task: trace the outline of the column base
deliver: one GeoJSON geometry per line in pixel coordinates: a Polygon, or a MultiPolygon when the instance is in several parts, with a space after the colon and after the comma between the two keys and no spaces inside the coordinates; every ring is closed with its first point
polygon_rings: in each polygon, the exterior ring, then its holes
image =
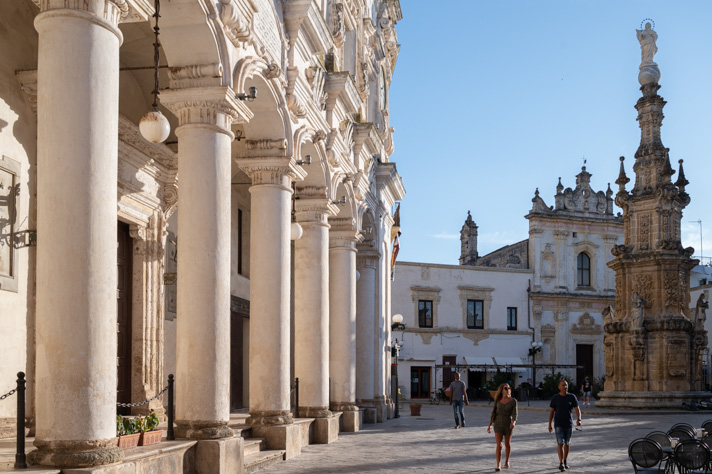
{"type": "Polygon", "coordinates": [[[252,424],[252,436],[265,439],[267,444],[267,448],[271,450],[285,450],[285,459],[289,459],[296,456],[300,455],[303,443],[302,424],[300,423],[278,424],[252,424]]]}
{"type": "Polygon", "coordinates": [[[250,416],[246,419],[246,423],[248,426],[263,425],[280,425],[291,424],[295,421],[291,412],[287,410],[277,410],[273,411],[250,411],[250,416]]]}
{"type": "Polygon", "coordinates": [[[197,442],[195,456],[195,463],[196,473],[205,474],[238,473],[243,471],[243,454],[244,438],[237,436],[227,439],[221,439],[201,440],[197,442]]]}
{"type": "Polygon", "coordinates": [[[234,436],[233,430],[227,426],[227,421],[198,421],[176,420],[175,435],[177,439],[187,439],[202,440],[230,438],[234,436]]]}
{"type": "Polygon", "coordinates": [[[300,418],[329,418],[333,416],[332,412],[326,407],[308,407],[300,406],[299,411],[300,418]]]}
{"type": "Polygon", "coordinates": [[[353,410],[347,411],[343,411],[340,419],[341,425],[341,431],[348,432],[358,432],[363,423],[364,417],[364,412],[357,407],[353,407],[357,409],[354,412],[353,410]]]}
{"type": "Polygon", "coordinates": [[[387,407],[385,404],[383,399],[374,399],[374,404],[376,411],[376,422],[381,423],[385,420],[387,420],[387,407]]]}
{"type": "Polygon", "coordinates": [[[314,444],[330,444],[338,439],[339,427],[339,416],[332,416],[327,418],[316,418],[314,424],[314,444]]]}
{"type": "Polygon", "coordinates": [[[358,411],[361,409],[353,402],[333,402],[330,406],[331,411],[341,412],[354,411],[358,411]]]}
{"type": "Polygon", "coordinates": [[[116,446],[116,438],[100,440],[44,441],[35,439],[34,444],[37,449],[27,454],[27,464],[61,468],[82,468],[117,463],[123,460],[124,455],[123,450],[116,446]]]}

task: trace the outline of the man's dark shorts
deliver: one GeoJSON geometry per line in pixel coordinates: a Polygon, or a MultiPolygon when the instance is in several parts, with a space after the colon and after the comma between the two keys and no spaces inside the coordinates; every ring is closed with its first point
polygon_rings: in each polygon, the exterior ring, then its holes
{"type": "Polygon", "coordinates": [[[555,432],[557,444],[564,445],[569,445],[572,435],[572,431],[573,431],[572,427],[565,427],[555,426],[555,432]]]}

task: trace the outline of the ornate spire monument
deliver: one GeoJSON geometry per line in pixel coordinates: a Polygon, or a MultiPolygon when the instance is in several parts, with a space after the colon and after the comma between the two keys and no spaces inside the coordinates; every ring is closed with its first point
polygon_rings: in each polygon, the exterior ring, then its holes
{"type": "Polygon", "coordinates": [[[702,392],[702,351],[707,345],[707,334],[703,326],[706,301],[691,312],[689,289],[690,271],[699,261],[691,259],[693,248],[682,248],[680,233],[681,212],[690,202],[681,160],[677,179],[673,184],[672,177],[675,173],[670,164],[669,151],[661,142],[661,126],[665,101],[658,95],[660,72],[653,58],[657,50],[657,34],[648,22],[643,30],[636,30],[641,47],[642,60],[638,77],[643,95],[636,104],[641,132],[641,142],[634,158],[635,185],[629,193],[624,187],[630,181],[625,173],[622,156],[619,176],[616,183],[620,186],[615,201],[623,210],[625,240],[623,245],[614,246],[612,252],[615,257],[608,265],[616,272],[616,291],[615,310],[609,306],[604,312],[606,382],[597,407],[680,408],[681,402],[710,397],[710,392],[702,392]]]}

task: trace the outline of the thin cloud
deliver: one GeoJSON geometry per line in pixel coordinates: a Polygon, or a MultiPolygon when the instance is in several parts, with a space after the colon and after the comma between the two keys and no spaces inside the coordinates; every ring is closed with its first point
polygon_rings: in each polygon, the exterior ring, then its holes
{"type": "Polygon", "coordinates": [[[436,234],[432,234],[428,235],[428,237],[437,239],[450,240],[459,240],[460,236],[460,234],[440,233],[436,234]]]}

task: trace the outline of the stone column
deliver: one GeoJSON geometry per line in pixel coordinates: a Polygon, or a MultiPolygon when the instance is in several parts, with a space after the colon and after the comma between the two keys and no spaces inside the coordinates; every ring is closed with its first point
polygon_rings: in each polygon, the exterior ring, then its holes
{"type": "Polygon", "coordinates": [[[162,102],[178,116],[180,125],[176,130],[178,141],[178,169],[180,183],[178,189],[179,254],[177,282],[177,299],[176,436],[180,438],[199,439],[229,438],[234,434],[227,425],[229,420],[230,342],[230,271],[231,143],[234,137],[230,129],[231,122],[237,118],[238,105],[231,88],[218,87],[168,90],[161,93],[162,102]]]}
{"type": "Polygon", "coordinates": [[[332,226],[330,233],[329,266],[330,277],[329,282],[330,301],[329,308],[329,331],[330,337],[329,360],[329,369],[331,381],[331,396],[330,405],[332,410],[341,411],[354,411],[358,409],[355,404],[356,396],[356,291],[356,244],[360,239],[357,231],[352,229],[352,218],[329,219],[332,226]]]}
{"type": "Polygon", "coordinates": [[[121,461],[123,453],[115,444],[116,387],[117,381],[116,356],[116,272],[119,58],[119,50],[123,37],[117,25],[128,10],[125,0],[78,2],[42,1],[35,23],[39,36],[38,65],[38,172],[37,226],[43,242],[37,247],[36,404],[36,450],[28,454],[29,463],[65,468],[93,466],[121,461]]]}
{"type": "Polygon", "coordinates": [[[249,425],[268,425],[291,424],[293,420],[290,409],[290,273],[290,235],[292,191],[291,186],[293,179],[304,179],[305,173],[287,154],[287,142],[283,139],[273,140],[247,140],[245,156],[238,158],[238,164],[252,180],[251,193],[250,304],[251,315],[250,322],[249,372],[250,408],[249,425]]]}
{"type": "Polygon", "coordinates": [[[303,228],[303,235],[295,244],[294,284],[295,288],[295,346],[294,350],[295,366],[295,376],[300,379],[299,414],[303,417],[324,418],[332,416],[329,410],[329,249],[328,244],[329,232],[328,217],[337,213],[338,209],[327,197],[325,188],[315,187],[297,188],[296,219],[303,228]]]}
{"type": "Polygon", "coordinates": [[[369,409],[365,414],[365,422],[376,422],[374,405],[376,366],[376,347],[377,343],[376,324],[376,297],[377,291],[376,284],[378,263],[379,259],[377,254],[373,252],[368,253],[360,251],[357,257],[357,269],[360,273],[360,278],[357,283],[356,345],[357,356],[356,373],[356,403],[361,407],[369,409]]]}

